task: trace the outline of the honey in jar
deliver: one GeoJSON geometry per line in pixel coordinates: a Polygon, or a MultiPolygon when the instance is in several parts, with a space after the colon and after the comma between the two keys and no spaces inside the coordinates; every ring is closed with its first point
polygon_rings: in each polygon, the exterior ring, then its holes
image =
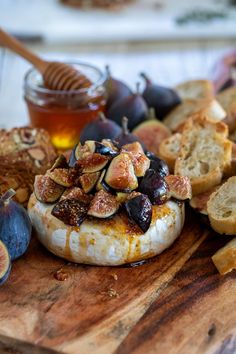
{"type": "Polygon", "coordinates": [[[90,79],[91,83],[91,87],[81,89],[74,91],[56,91],[47,89],[43,85],[43,80],[41,74],[34,69],[30,69],[26,75],[25,80],[25,97],[32,126],[46,129],[50,134],[53,145],[59,150],[66,150],[71,148],[78,142],[81,131],[86,124],[96,119],[99,112],[103,111],[106,103],[106,94],[104,84],[106,77],[99,69],[87,64],[71,64],[90,79]]]}

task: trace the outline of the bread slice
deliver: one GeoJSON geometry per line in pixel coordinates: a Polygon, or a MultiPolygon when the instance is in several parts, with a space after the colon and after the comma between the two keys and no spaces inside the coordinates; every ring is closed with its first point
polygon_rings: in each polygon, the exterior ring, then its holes
{"type": "Polygon", "coordinates": [[[232,104],[236,102],[236,86],[234,86],[229,88],[228,88],[217,94],[216,98],[222,106],[226,111],[230,108],[231,104],[232,104]]]}
{"type": "Polygon", "coordinates": [[[185,100],[173,110],[166,116],[163,122],[174,132],[181,130],[182,126],[186,121],[190,117],[196,114],[200,115],[207,115],[208,117],[217,121],[223,120],[226,116],[226,112],[219,103],[214,99],[202,100],[190,99],[185,100]]]}
{"type": "Polygon", "coordinates": [[[178,156],[180,148],[181,136],[183,136],[179,133],[176,133],[171,136],[167,138],[162,141],[159,147],[159,154],[160,158],[164,160],[168,165],[170,172],[174,171],[175,162],[178,156]]]}
{"type": "Polygon", "coordinates": [[[182,100],[183,99],[204,99],[213,98],[214,94],[214,89],[213,84],[211,81],[207,80],[191,80],[180,83],[175,88],[175,89],[182,100]]]}
{"type": "Polygon", "coordinates": [[[179,155],[175,164],[175,174],[189,177],[192,185],[193,195],[205,192],[214,186],[220,184],[223,176],[223,172],[229,168],[232,155],[232,142],[227,139],[228,129],[224,123],[210,120],[205,116],[197,116],[199,117],[189,119],[186,123],[183,130],[179,155]]]}
{"type": "Polygon", "coordinates": [[[195,210],[201,214],[205,215],[209,215],[207,213],[207,203],[210,198],[211,194],[221,187],[220,186],[215,186],[210,189],[207,191],[197,195],[193,196],[189,202],[190,206],[195,210]]]}
{"type": "Polygon", "coordinates": [[[233,271],[231,270],[236,269],[236,237],[235,237],[222,248],[215,253],[212,257],[212,260],[221,275],[223,275],[227,273],[233,271]]]}
{"type": "Polygon", "coordinates": [[[225,122],[229,127],[229,131],[231,132],[235,130],[236,128],[236,86],[226,89],[218,94],[217,94],[216,98],[227,113],[227,118],[226,116],[225,122]]]}
{"type": "Polygon", "coordinates": [[[234,142],[236,142],[236,129],[229,135],[229,139],[234,142]]]}
{"type": "Polygon", "coordinates": [[[236,235],[236,175],[228,179],[219,189],[212,194],[207,204],[207,211],[211,226],[217,232],[221,234],[236,235]]]}

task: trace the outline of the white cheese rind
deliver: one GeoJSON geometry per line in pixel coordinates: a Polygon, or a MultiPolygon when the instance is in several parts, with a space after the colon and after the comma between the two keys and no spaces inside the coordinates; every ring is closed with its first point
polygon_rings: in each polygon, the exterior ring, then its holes
{"type": "Polygon", "coordinates": [[[118,217],[114,220],[118,227],[111,227],[109,231],[100,224],[85,220],[79,228],[74,228],[66,225],[62,222],[51,215],[51,210],[53,206],[40,203],[32,194],[28,207],[29,215],[33,225],[36,230],[38,239],[47,249],[56,255],[71,261],[79,263],[114,266],[136,261],[151,257],[162,252],[173,243],[180,233],[182,229],[184,221],[184,203],[180,204],[174,201],[169,201],[164,205],[168,208],[169,212],[153,221],[151,226],[145,234],[137,234],[131,235],[124,231],[119,225],[120,221],[118,217]]]}

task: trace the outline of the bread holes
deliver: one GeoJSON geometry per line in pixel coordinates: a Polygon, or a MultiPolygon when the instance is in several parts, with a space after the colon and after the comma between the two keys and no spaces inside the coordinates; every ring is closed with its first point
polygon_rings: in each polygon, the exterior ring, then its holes
{"type": "Polygon", "coordinates": [[[231,216],[232,215],[232,211],[230,210],[226,210],[228,211],[223,212],[222,217],[226,218],[231,216]]]}
{"type": "Polygon", "coordinates": [[[201,161],[200,162],[200,173],[203,175],[207,174],[209,172],[210,168],[209,164],[207,162],[201,161]]]}

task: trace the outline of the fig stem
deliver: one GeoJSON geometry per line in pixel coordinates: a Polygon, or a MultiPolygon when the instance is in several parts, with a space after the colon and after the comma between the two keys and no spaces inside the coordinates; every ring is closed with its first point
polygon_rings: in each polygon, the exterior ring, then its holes
{"type": "Polygon", "coordinates": [[[123,117],[122,120],[122,127],[123,133],[124,135],[128,135],[129,134],[128,123],[128,119],[127,117],[123,117]]]}
{"type": "Polygon", "coordinates": [[[10,188],[8,191],[3,194],[0,198],[0,202],[5,203],[3,204],[8,204],[12,198],[16,193],[14,189],[10,188]]]}
{"type": "Polygon", "coordinates": [[[106,65],[105,68],[107,75],[108,79],[109,78],[111,77],[110,66],[108,65],[106,65]]]}
{"type": "Polygon", "coordinates": [[[136,85],[136,93],[139,94],[140,94],[140,82],[137,82],[136,85]]]}
{"type": "Polygon", "coordinates": [[[145,81],[147,85],[148,85],[152,84],[151,79],[143,72],[141,72],[140,75],[145,81]]]}
{"type": "Polygon", "coordinates": [[[149,120],[158,119],[156,117],[155,110],[152,106],[149,110],[148,119],[149,120]]]}
{"type": "Polygon", "coordinates": [[[107,119],[104,114],[103,112],[99,112],[99,117],[102,122],[105,122],[107,119]]]}

